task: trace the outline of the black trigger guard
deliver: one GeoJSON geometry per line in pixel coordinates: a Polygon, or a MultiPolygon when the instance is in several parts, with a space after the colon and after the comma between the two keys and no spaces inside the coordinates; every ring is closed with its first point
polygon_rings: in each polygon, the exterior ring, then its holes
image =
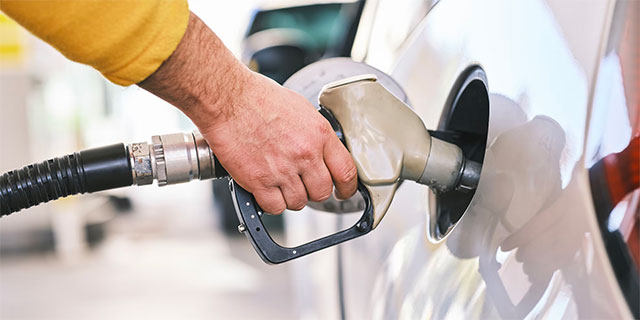
{"type": "Polygon", "coordinates": [[[369,191],[360,183],[358,183],[358,190],[364,199],[365,207],[363,214],[356,224],[349,228],[311,242],[306,243],[296,247],[284,247],[279,245],[271,238],[264,225],[261,219],[263,212],[256,202],[252,194],[247,191],[230,179],[230,189],[234,203],[236,213],[241,224],[239,228],[247,237],[262,260],[269,264],[277,264],[301,257],[306,255],[364,235],[372,230],[373,220],[373,209],[369,191]]]}

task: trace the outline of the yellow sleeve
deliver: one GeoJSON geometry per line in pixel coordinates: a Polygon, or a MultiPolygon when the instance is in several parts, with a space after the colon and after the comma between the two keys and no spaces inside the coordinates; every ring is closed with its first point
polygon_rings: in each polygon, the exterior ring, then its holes
{"type": "Polygon", "coordinates": [[[185,32],[189,16],[187,0],[21,0],[0,0],[0,10],[40,38],[50,44],[71,60],[89,65],[100,71],[108,80],[121,85],[128,85],[140,82],[150,75],[173,53],[185,32]]]}

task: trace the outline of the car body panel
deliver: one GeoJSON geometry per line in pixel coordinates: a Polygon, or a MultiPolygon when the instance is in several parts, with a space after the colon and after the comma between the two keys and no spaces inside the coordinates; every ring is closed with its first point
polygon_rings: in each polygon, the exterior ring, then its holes
{"type": "MultiPolygon", "coordinates": [[[[537,318],[547,316],[558,318],[631,318],[630,313],[618,286],[606,254],[595,217],[585,160],[585,150],[593,88],[615,1],[485,1],[448,0],[437,3],[398,49],[381,41],[368,41],[365,62],[391,74],[407,93],[411,105],[430,129],[436,129],[442,119],[447,99],[459,75],[470,66],[477,65],[485,70],[489,84],[490,114],[487,147],[480,185],[470,206],[460,222],[445,240],[434,245],[427,237],[428,213],[433,204],[429,188],[410,182],[401,185],[385,218],[375,231],[323,254],[340,265],[332,276],[341,285],[338,296],[343,304],[331,307],[332,312],[314,311],[319,318],[334,317],[338,311],[348,319],[443,318],[537,318]]],[[[312,218],[318,213],[308,209],[308,214],[296,216],[297,226],[323,223],[312,218]]],[[[312,256],[295,263],[312,268],[324,258],[312,256]]],[[[348,227],[353,218],[342,214],[342,227],[348,227]]],[[[370,38],[382,37],[377,31],[374,20],[370,38]]]]}

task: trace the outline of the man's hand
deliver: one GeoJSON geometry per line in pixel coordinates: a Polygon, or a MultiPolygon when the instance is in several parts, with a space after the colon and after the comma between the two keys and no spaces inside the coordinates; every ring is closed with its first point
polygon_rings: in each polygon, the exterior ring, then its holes
{"type": "Polygon", "coordinates": [[[284,209],[301,210],[309,200],[322,201],[329,197],[335,184],[337,197],[345,199],[353,195],[357,187],[357,170],[349,153],[339,140],[328,123],[305,98],[265,77],[252,72],[238,62],[210,29],[192,13],[187,30],[176,51],[155,73],[142,82],[140,86],[178,107],[193,120],[224,167],[241,186],[253,194],[259,204],[266,212],[280,214],[284,209]]]}
{"type": "Polygon", "coordinates": [[[306,204],[308,199],[315,201],[322,201],[328,199],[333,189],[332,176],[339,196],[348,197],[355,193],[357,172],[349,153],[341,143],[324,117],[303,97],[258,74],[250,73],[243,83],[233,102],[224,107],[227,112],[205,127],[201,127],[201,132],[222,164],[240,185],[252,193],[263,209],[271,213],[280,213],[286,208],[300,211],[306,204]]]}

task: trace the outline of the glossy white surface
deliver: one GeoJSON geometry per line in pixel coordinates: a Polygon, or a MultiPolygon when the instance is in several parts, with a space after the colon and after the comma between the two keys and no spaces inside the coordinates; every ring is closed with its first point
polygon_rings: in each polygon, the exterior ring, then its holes
{"type": "Polygon", "coordinates": [[[475,198],[460,223],[443,243],[436,245],[427,242],[426,219],[429,208],[427,188],[408,181],[401,185],[385,218],[371,234],[342,245],[343,273],[346,313],[348,319],[485,318],[629,318],[630,314],[613,275],[596,225],[585,164],[585,143],[593,86],[612,7],[611,1],[484,1],[447,0],[436,4],[399,52],[371,43],[368,63],[392,74],[405,90],[414,109],[430,129],[436,128],[446,100],[457,77],[470,65],[480,65],[488,76],[491,106],[488,143],[482,176],[475,198]]]}

